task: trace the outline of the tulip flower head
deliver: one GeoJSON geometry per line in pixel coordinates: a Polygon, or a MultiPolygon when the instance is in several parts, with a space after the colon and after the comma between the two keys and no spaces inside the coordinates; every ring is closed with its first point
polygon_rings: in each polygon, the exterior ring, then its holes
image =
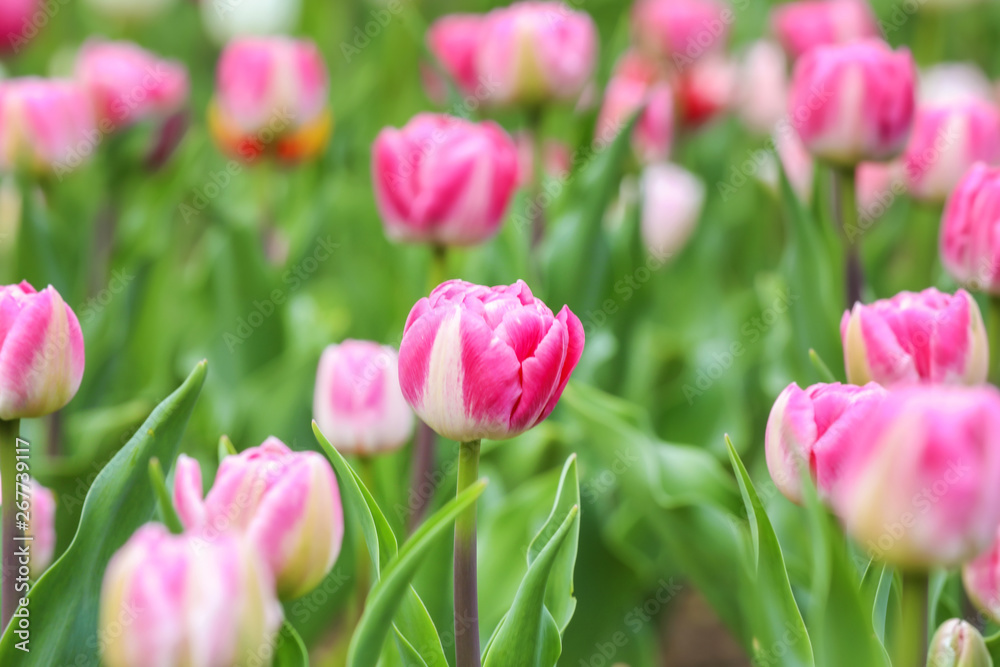
{"type": "Polygon", "coordinates": [[[673,133],[673,94],[670,86],[655,66],[645,61],[634,51],[624,55],[617,65],[607,88],[595,131],[598,142],[606,143],[612,140],[624,127],[636,112],[642,109],[633,131],[632,140],[634,150],[643,162],[649,163],[666,159],[670,151],[673,133]]]}
{"type": "Polygon", "coordinates": [[[484,438],[503,439],[514,437],[543,421],[555,407],[584,349],[584,331],[580,320],[565,306],[556,316],[521,280],[511,286],[483,287],[455,279],[441,284],[412,308],[406,323],[399,356],[400,382],[404,396],[419,417],[442,436],[462,443],[484,438]]]}
{"type": "Polygon", "coordinates": [[[428,48],[443,69],[452,79],[463,94],[474,95],[480,80],[477,61],[480,38],[484,17],[477,14],[454,14],[441,17],[432,24],[428,30],[426,38],[428,48]]]}
{"type": "Polygon", "coordinates": [[[728,40],[729,30],[736,17],[729,5],[719,0],[637,0],[633,6],[631,18],[633,35],[639,50],[648,57],[665,63],[682,72],[704,56],[721,52],[728,40]]]}
{"type": "Polygon", "coordinates": [[[765,40],[759,40],[750,46],[745,53],[738,67],[733,95],[735,108],[743,124],[752,131],[760,135],[768,135],[785,116],[785,103],[788,93],[787,59],[779,44],[765,40]]]}
{"type": "Polygon", "coordinates": [[[0,53],[17,54],[23,50],[39,28],[33,22],[42,5],[41,0],[6,0],[0,8],[0,53]]]}
{"type": "Polygon", "coordinates": [[[849,533],[871,556],[906,569],[926,570],[931,567],[957,565],[985,551],[996,538],[1000,515],[1000,431],[1000,392],[991,386],[971,387],[921,385],[890,391],[880,407],[853,436],[858,441],[849,451],[832,494],[833,506],[849,533]]]}
{"type": "Polygon", "coordinates": [[[372,165],[376,202],[389,238],[399,241],[413,241],[462,246],[485,242],[497,233],[518,181],[518,150],[513,140],[502,128],[491,122],[475,123],[443,114],[418,114],[402,129],[386,128],[378,135],[373,146],[372,165]]]}
{"type": "Polygon", "coordinates": [[[983,637],[975,626],[961,619],[950,619],[941,625],[932,637],[928,654],[927,667],[990,667],[993,662],[983,637]]]}
{"type": "Polygon", "coordinates": [[[879,38],[881,34],[874,13],[867,0],[800,0],[776,6],[772,11],[771,18],[772,31],[792,59],[797,59],[815,46],[845,44],[870,39],[879,38]]]}
{"type": "Polygon", "coordinates": [[[974,385],[985,382],[988,370],[989,350],[985,327],[978,305],[964,289],[951,296],[929,287],[921,293],[901,292],[891,299],[881,300],[869,305],[856,304],[852,310],[844,313],[841,323],[841,336],[845,353],[845,364],[849,381],[856,384],[873,381],[886,386],[921,383],[974,385]]]}
{"type": "Polygon", "coordinates": [[[182,109],[188,100],[189,84],[186,68],[176,61],[164,60],[130,42],[112,42],[88,41],[81,49],[76,60],[76,78],[92,100],[99,128],[102,133],[107,133],[147,119],[162,120],[182,109]]]}
{"type": "Polygon", "coordinates": [[[238,534],[226,534],[209,541],[192,534],[172,535],[161,524],[149,523],[139,529],[111,559],[103,579],[98,630],[103,664],[112,667],[133,667],[137,665],[188,665],[192,667],[227,667],[260,663],[262,654],[270,656],[282,618],[282,609],[274,595],[272,575],[251,544],[238,534]]]}
{"type": "Polygon", "coordinates": [[[242,37],[289,34],[295,30],[301,11],[301,0],[204,0],[200,2],[202,19],[207,32],[215,42],[221,45],[242,37]]]}
{"type": "Polygon", "coordinates": [[[31,539],[30,572],[32,578],[37,579],[48,567],[52,561],[56,544],[55,519],[56,501],[53,492],[40,484],[37,480],[31,478],[27,497],[29,504],[27,527],[24,534],[31,539]]]}
{"type": "Polygon", "coordinates": [[[844,45],[817,46],[799,58],[794,68],[788,110],[790,120],[810,152],[817,158],[839,166],[851,167],[863,161],[886,161],[899,155],[905,147],[912,127],[915,105],[915,68],[908,50],[893,51],[883,42],[871,40],[844,45]]]}
{"type": "Polygon", "coordinates": [[[701,216],[706,196],[706,186],[697,176],[677,165],[664,163],[647,166],[643,171],[641,183],[642,202],[641,225],[641,236],[650,255],[662,261],[679,254],[693,233],[701,216]]]}
{"type": "Polygon", "coordinates": [[[735,63],[723,54],[712,54],[700,60],[679,74],[675,84],[679,124],[689,127],[699,127],[714,119],[732,106],[736,89],[737,69],[735,63]]]}
{"type": "Polygon", "coordinates": [[[218,145],[227,153],[248,162],[266,154],[273,155],[284,162],[296,162],[314,157],[325,147],[331,133],[332,121],[327,103],[328,76],[325,64],[318,50],[312,42],[284,37],[260,37],[236,39],[225,47],[218,63],[215,95],[209,110],[210,129],[218,145]]]}
{"type": "Polygon", "coordinates": [[[940,248],[943,265],[955,279],[970,288],[1000,295],[1000,237],[997,233],[996,222],[1000,217],[1000,169],[978,162],[961,179],[947,202],[941,224],[940,248]]]}
{"type": "Polygon", "coordinates": [[[802,389],[793,382],[779,395],[772,408],[767,424],[765,443],[766,461],[771,477],[782,494],[795,503],[802,503],[802,473],[807,470],[822,498],[828,498],[841,474],[843,463],[855,441],[857,432],[881,406],[887,391],[873,382],[862,387],[837,383],[815,385],[802,389]]]}
{"type": "Polygon", "coordinates": [[[84,91],[77,83],[66,80],[52,80],[33,77],[0,80],[0,171],[23,170],[37,174],[46,173],[65,174],[79,166],[95,151],[100,138],[90,104],[84,91]]]}
{"type": "Polygon", "coordinates": [[[398,374],[398,356],[394,348],[367,341],[348,340],[338,345],[331,345],[325,349],[320,359],[314,396],[314,417],[320,429],[334,447],[346,454],[368,455],[399,449],[410,439],[414,425],[414,417],[400,390],[398,374]]]}
{"type": "Polygon", "coordinates": [[[81,383],[84,369],[84,343],[78,319],[56,290],[50,286],[38,293],[26,281],[19,284],[0,287],[0,419],[7,420],[41,417],[61,409],[74,397],[81,383]]]}
{"type": "Polygon", "coordinates": [[[203,500],[201,470],[197,461],[187,456],[179,457],[175,475],[174,500],[180,519],[187,530],[198,534],[208,541],[232,532],[241,533],[261,552],[276,578],[278,593],[284,598],[295,598],[314,588],[330,570],[339,555],[343,537],[344,521],[339,489],[329,462],[317,452],[293,452],[278,439],[271,437],[261,445],[222,459],[212,488],[203,500]]]}
{"type": "Polygon", "coordinates": [[[963,566],[962,576],[965,589],[971,601],[991,619],[995,622],[1000,622],[1000,529],[998,529],[990,548],[963,566]]]}

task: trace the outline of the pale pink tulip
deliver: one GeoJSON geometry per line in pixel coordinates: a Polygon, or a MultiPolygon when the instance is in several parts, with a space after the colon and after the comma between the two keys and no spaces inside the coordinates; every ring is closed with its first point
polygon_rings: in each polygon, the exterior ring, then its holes
{"type": "Polygon", "coordinates": [[[772,10],[771,19],[772,30],[791,58],[796,59],[816,46],[844,44],[882,36],[875,16],[867,0],[799,0],[775,6],[772,10]]]}
{"type": "Polygon", "coordinates": [[[993,665],[993,660],[982,635],[975,626],[963,620],[953,618],[943,623],[933,635],[928,652],[928,667],[989,667],[993,665]]]}
{"type": "Polygon", "coordinates": [[[485,287],[454,279],[437,286],[428,297],[417,302],[408,316],[400,349],[400,383],[405,397],[420,418],[443,437],[462,442],[484,438],[505,440],[521,433],[543,421],[555,407],[581,355],[584,344],[584,330],[579,320],[565,305],[557,316],[520,281],[511,286],[485,287]]]}
{"type": "Polygon", "coordinates": [[[633,34],[639,49],[648,57],[669,63],[675,70],[683,71],[707,54],[719,52],[725,47],[735,15],[727,3],[717,0],[637,0],[633,6],[631,18],[633,34]]]}
{"type": "Polygon", "coordinates": [[[995,294],[1000,293],[1000,230],[996,224],[1000,217],[1000,169],[980,163],[973,166],[960,181],[951,195],[945,208],[941,226],[940,248],[943,264],[958,281],[971,289],[980,290],[995,294]]]}
{"type": "Polygon", "coordinates": [[[619,61],[605,92],[604,103],[597,121],[595,132],[598,141],[607,142],[614,138],[624,127],[635,113],[642,109],[633,130],[632,141],[635,152],[643,162],[654,162],[666,159],[669,154],[673,135],[673,94],[670,86],[660,74],[656,66],[645,61],[636,52],[628,52],[619,61]]]}
{"type": "Polygon", "coordinates": [[[768,135],[785,116],[788,90],[787,60],[780,46],[773,42],[765,40],[761,40],[752,44],[743,56],[736,75],[733,106],[745,126],[752,131],[760,135],[768,135]]]}
{"type": "Polygon", "coordinates": [[[18,504],[26,499],[28,503],[27,516],[27,527],[24,532],[27,537],[31,538],[30,557],[30,571],[32,578],[37,579],[48,567],[52,561],[56,544],[55,519],[56,502],[55,497],[51,490],[43,486],[35,479],[31,477],[27,492],[19,491],[19,496],[23,493],[25,497],[18,497],[18,504]]]}
{"type": "Polygon", "coordinates": [[[706,186],[697,176],[677,165],[666,163],[648,165],[643,171],[641,183],[642,200],[641,223],[641,235],[647,250],[653,257],[665,260],[678,254],[684,247],[696,228],[702,212],[706,196],[706,186]]]}

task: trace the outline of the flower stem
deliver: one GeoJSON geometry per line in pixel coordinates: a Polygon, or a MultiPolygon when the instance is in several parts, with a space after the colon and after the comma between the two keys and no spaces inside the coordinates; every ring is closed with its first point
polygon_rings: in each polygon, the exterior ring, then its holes
{"type": "Polygon", "coordinates": [[[545,232],[545,218],[541,200],[542,184],[545,177],[544,160],[544,147],[542,135],[543,113],[542,106],[529,108],[527,121],[529,136],[532,147],[532,161],[533,161],[530,211],[531,223],[531,247],[534,251],[542,242],[545,232]]]}
{"type": "Polygon", "coordinates": [[[902,599],[902,616],[898,634],[895,643],[894,657],[892,663],[894,667],[925,667],[927,658],[928,637],[927,632],[928,604],[928,577],[926,573],[908,573],[903,576],[902,599]]]}
{"type": "MultiPolygon", "coordinates": [[[[458,516],[455,526],[454,567],[454,601],[456,656],[457,667],[479,667],[481,663],[478,615],[477,582],[476,506],[474,502],[458,516]]],[[[459,453],[457,495],[477,481],[481,440],[462,442],[459,453]]]]}
{"type": "Polygon", "coordinates": [[[17,607],[16,577],[18,569],[18,564],[14,553],[16,544],[23,543],[24,529],[18,527],[16,520],[17,508],[16,503],[17,489],[16,478],[17,452],[16,443],[19,432],[19,419],[7,421],[0,419],[0,486],[2,486],[2,542],[0,546],[2,553],[2,584],[0,590],[2,597],[2,607],[0,607],[0,633],[6,628],[17,607]]]}
{"type": "Polygon", "coordinates": [[[864,275],[860,257],[860,239],[853,234],[858,230],[858,212],[856,192],[856,168],[848,168],[834,168],[834,189],[833,196],[834,218],[841,232],[841,237],[844,241],[846,289],[847,308],[850,309],[857,302],[861,300],[864,287],[864,275]]]}
{"type": "Polygon", "coordinates": [[[989,343],[989,358],[990,362],[989,377],[989,381],[994,384],[1000,383],[1000,296],[996,295],[990,295],[988,303],[986,317],[986,326],[989,343]]]}

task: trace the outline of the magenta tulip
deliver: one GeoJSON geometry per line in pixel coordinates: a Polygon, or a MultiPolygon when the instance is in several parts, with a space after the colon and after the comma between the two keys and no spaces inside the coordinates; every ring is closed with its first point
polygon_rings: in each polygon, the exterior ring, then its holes
{"type": "Polygon", "coordinates": [[[196,535],[171,535],[162,525],[151,523],[140,528],[112,558],[104,574],[96,641],[106,667],[169,667],[180,665],[195,667],[229,667],[233,665],[269,664],[282,618],[282,608],[274,596],[272,576],[254,548],[239,535],[222,535],[209,542],[196,535]]]}
{"type": "Polygon", "coordinates": [[[794,382],[782,392],[774,403],[767,424],[765,442],[766,461],[772,479],[783,494],[795,503],[802,503],[802,476],[806,471],[810,475],[821,497],[828,498],[841,473],[842,466],[855,440],[857,432],[877,412],[887,393],[880,385],[870,383],[862,387],[837,383],[813,385],[803,390],[794,382]]]}
{"type": "Polygon", "coordinates": [[[5,0],[0,7],[0,53],[18,54],[23,50],[42,26],[48,23],[48,15],[43,11],[43,4],[41,0],[5,0]]]}
{"type": "Polygon", "coordinates": [[[946,204],[941,226],[940,246],[943,263],[954,278],[971,289],[981,290],[994,294],[1000,294],[1000,232],[995,224],[1000,217],[1000,169],[979,162],[971,168],[959,182],[946,204]]]}
{"type": "Polygon", "coordinates": [[[220,535],[234,532],[243,533],[260,552],[275,575],[278,593],[284,598],[298,597],[314,588],[331,569],[340,552],[344,529],[343,511],[337,482],[327,458],[315,452],[293,452],[277,438],[270,437],[261,445],[222,459],[213,485],[206,497],[202,500],[202,480],[200,466],[196,460],[183,455],[179,458],[175,475],[174,500],[180,518],[186,529],[212,541],[220,535]]]}
{"type": "Polygon", "coordinates": [[[398,449],[410,440],[414,425],[414,417],[400,390],[398,375],[398,357],[394,348],[367,341],[348,340],[338,345],[330,345],[324,350],[319,363],[314,396],[314,419],[322,432],[334,447],[346,454],[370,455],[398,449]]]}
{"type": "Polygon", "coordinates": [[[435,57],[442,68],[452,79],[462,93],[473,95],[481,82],[477,64],[478,50],[484,17],[476,14],[454,14],[442,17],[434,22],[428,30],[426,38],[428,48],[435,57]]]}
{"type": "Polygon", "coordinates": [[[450,116],[424,113],[415,117],[402,129],[386,128],[378,135],[373,146],[372,165],[376,202],[388,235],[394,240],[423,242],[446,245],[470,245],[484,242],[494,236],[498,230],[518,181],[518,150],[512,138],[493,122],[475,123],[450,116]]]}
{"type": "Polygon", "coordinates": [[[794,71],[788,109],[790,120],[810,152],[818,158],[841,166],[852,167],[863,161],[885,161],[899,155],[904,148],[912,127],[915,103],[915,68],[909,52],[902,50],[894,52],[883,42],[872,40],[837,46],[819,46],[809,51],[797,61],[794,71]]]}
{"type": "Polygon", "coordinates": [[[660,76],[656,67],[642,59],[637,53],[629,52],[621,58],[607,87],[604,100],[595,131],[598,142],[606,143],[617,136],[634,114],[642,107],[641,113],[635,124],[632,136],[633,149],[644,163],[665,160],[669,154],[673,135],[673,95],[670,85],[660,76]]]}
{"type": "Polygon", "coordinates": [[[511,286],[485,287],[457,280],[443,283],[413,307],[406,322],[399,360],[402,393],[420,418],[441,435],[463,443],[484,438],[505,439],[520,434],[544,420],[555,407],[585,346],[583,328],[578,318],[565,305],[557,316],[520,281],[511,286]]]}
{"type": "Polygon", "coordinates": [[[845,44],[881,36],[876,18],[867,0],[800,0],[776,6],[772,11],[771,18],[772,30],[791,58],[796,59],[816,46],[845,44]]]}

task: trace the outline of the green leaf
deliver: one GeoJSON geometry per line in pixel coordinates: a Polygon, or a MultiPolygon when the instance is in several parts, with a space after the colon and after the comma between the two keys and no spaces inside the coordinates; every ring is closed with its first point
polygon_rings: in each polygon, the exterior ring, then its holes
{"type": "Polygon", "coordinates": [[[746,609],[744,614],[751,614],[750,619],[754,631],[755,643],[759,648],[757,657],[764,658],[780,651],[782,664],[790,667],[796,665],[811,666],[815,664],[810,638],[792,592],[780,546],[772,526],[747,472],[728,435],[726,443],[732,465],[743,498],[750,529],[753,558],[752,562],[756,595],[746,598],[756,609],[746,609]]]}
{"type": "Polygon", "coordinates": [[[309,659],[308,652],[303,641],[295,629],[289,622],[285,621],[280,630],[275,648],[275,655],[272,667],[309,667],[309,659]]]}
{"type": "Polygon", "coordinates": [[[510,611],[501,622],[486,648],[483,663],[484,667],[502,667],[520,665],[539,667],[554,667],[562,650],[559,625],[545,605],[550,576],[559,558],[561,549],[568,535],[579,531],[579,506],[573,506],[558,529],[531,564],[514,599],[510,611]]]}
{"type": "Polygon", "coordinates": [[[173,535],[183,533],[183,528],[172,502],[170,494],[167,488],[163,471],[158,458],[154,457],[150,459],[148,467],[151,484],[156,495],[159,514],[163,522],[173,535]]]}
{"type": "Polygon", "coordinates": [[[992,659],[994,664],[1000,664],[1000,632],[985,638],[987,649],[992,659]]]}
{"type": "Polygon", "coordinates": [[[31,629],[31,652],[25,653],[14,647],[18,640],[12,631],[6,632],[0,642],[0,663],[27,667],[78,664],[98,665],[98,611],[102,579],[109,560],[137,529],[152,518],[156,500],[149,483],[148,467],[150,458],[173,461],[181,437],[205,379],[207,365],[204,361],[198,364],[183,384],[156,408],[136,434],[100,472],[86,496],[78,531],[65,553],[43,575],[28,593],[29,608],[35,621],[31,629]]]}
{"type": "Polygon", "coordinates": [[[224,435],[220,437],[218,445],[218,458],[220,463],[226,456],[235,455],[238,453],[230,438],[228,436],[224,435]]]}
{"type": "Polygon", "coordinates": [[[396,557],[383,569],[382,576],[371,592],[351,643],[348,656],[348,664],[352,667],[375,667],[397,610],[412,588],[410,584],[422,560],[427,554],[435,539],[442,537],[462,511],[473,504],[486,487],[488,481],[481,479],[449,502],[425,522],[404,545],[396,557]]]}

